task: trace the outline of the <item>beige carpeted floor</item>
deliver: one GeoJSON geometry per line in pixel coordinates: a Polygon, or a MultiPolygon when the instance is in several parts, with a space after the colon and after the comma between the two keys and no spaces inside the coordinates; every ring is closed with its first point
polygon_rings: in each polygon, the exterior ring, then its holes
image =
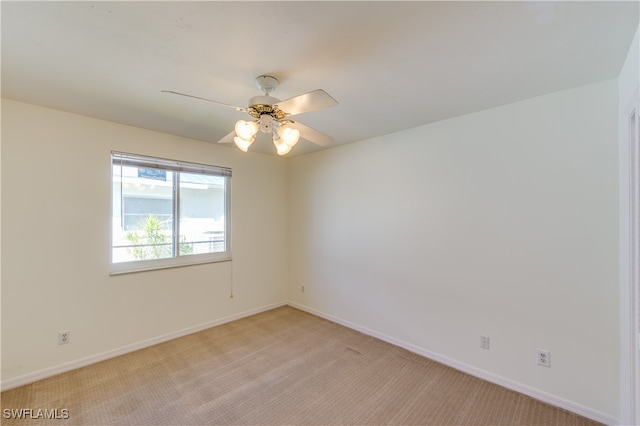
{"type": "Polygon", "coordinates": [[[38,409],[58,409],[59,418],[68,410],[68,420],[15,420],[3,418],[1,424],[112,425],[210,425],[214,424],[363,425],[392,424],[419,425],[593,425],[597,423],[447,367],[371,337],[289,307],[283,307],[187,336],[24,386],[3,392],[1,403],[3,417],[7,409],[31,408],[35,417],[38,409]]]}

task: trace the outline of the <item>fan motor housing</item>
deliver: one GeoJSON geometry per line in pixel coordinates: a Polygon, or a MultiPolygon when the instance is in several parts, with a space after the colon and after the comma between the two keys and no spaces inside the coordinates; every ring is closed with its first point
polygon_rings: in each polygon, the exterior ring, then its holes
{"type": "Polygon", "coordinates": [[[248,113],[252,116],[259,119],[261,115],[266,114],[271,115],[274,119],[279,120],[284,118],[287,115],[277,107],[276,103],[281,100],[274,98],[270,96],[256,96],[251,98],[249,102],[248,113]]]}

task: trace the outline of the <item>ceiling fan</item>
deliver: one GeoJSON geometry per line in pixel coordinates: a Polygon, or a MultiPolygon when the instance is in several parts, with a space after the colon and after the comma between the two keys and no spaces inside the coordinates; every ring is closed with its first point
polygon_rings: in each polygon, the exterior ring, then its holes
{"type": "Polygon", "coordinates": [[[244,108],[174,91],[162,90],[162,92],[179,95],[202,100],[248,113],[253,119],[248,121],[244,120],[238,120],[235,125],[235,129],[217,143],[227,143],[234,142],[242,151],[246,152],[255,140],[258,131],[265,133],[273,133],[273,142],[279,155],[286,155],[301,137],[323,147],[333,141],[331,137],[298,122],[291,120],[290,117],[295,115],[336,106],[339,103],[323,90],[319,89],[281,101],[269,95],[277,88],[279,82],[274,76],[262,75],[256,78],[256,83],[264,95],[256,96],[249,99],[248,107],[244,108]]]}

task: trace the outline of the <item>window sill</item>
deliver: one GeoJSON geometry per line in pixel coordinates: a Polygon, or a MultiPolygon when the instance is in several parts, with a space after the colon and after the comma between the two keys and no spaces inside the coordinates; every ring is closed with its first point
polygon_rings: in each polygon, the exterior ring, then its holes
{"type": "Polygon", "coordinates": [[[110,275],[112,276],[133,273],[166,269],[205,264],[212,263],[227,262],[232,260],[230,253],[221,253],[198,255],[194,255],[175,258],[160,259],[137,261],[117,263],[112,263],[110,269],[110,275]]]}

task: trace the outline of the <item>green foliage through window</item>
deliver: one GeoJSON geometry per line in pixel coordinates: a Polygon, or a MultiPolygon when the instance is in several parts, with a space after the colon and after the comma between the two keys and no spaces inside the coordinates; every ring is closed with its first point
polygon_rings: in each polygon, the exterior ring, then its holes
{"type": "Polygon", "coordinates": [[[154,215],[152,214],[145,217],[142,222],[140,231],[129,231],[126,236],[133,247],[129,247],[127,250],[136,260],[157,259],[171,256],[171,246],[170,237],[163,232],[161,221],[154,215]]]}

